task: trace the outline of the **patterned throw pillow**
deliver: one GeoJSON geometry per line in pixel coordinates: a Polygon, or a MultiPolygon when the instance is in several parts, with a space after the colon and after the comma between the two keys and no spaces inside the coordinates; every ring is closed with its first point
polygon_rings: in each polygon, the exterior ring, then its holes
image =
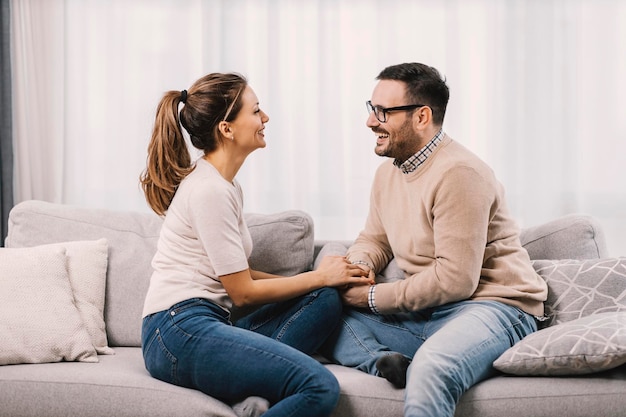
{"type": "Polygon", "coordinates": [[[614,311],[626,311],[626,258],[607,258],[603,259],[579,260],[540,260],[532,261],[535,269],[546,281],[549,289],[545,309],[546,314],[549,318],[548,322],[544,324],[549,326],[570,321],[593,314],[614,311]]]}
{"type": "Polygon", "coordinates": [[[499,370],[510,374],[521,375],[553,376],[586,374],[613,368],[626,363],[626,312],[609,312],[596,314],[550,327],[539,331],[528,336],[508,350],[494,362],[494,367],[499,370]]]}
{"type": "Polygon", "coordinates": [[[548,283],[548,298],[545,304],[546,315],[550,318],[543,324],[549,326],[526,337],[502,354],[494,363],[494,367],[503,372],[518,375],[576,375],[610,369],[626,363],[626,258],[609,258],[605,259],[582,260],[533,261],[534,268],[548,283]]]}

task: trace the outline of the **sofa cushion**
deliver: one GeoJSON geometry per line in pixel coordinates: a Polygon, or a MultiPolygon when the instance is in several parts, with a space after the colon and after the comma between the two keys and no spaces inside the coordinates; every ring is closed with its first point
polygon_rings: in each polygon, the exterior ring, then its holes
{"type": "Polygon", "coordinates": [[[326,367],[334,374],[340,385],[340,399],[331,417],[356,416],[360,417],[367,416],[402,416],[404,405],[404,389],[397,389],[384,378],[371,375],[356,369],[328,363],[326,367]]]}
{"type": "Polygon", "coordinates": [[[68,272],[68,263],[65,247],[55,245],[20,249],[6,248],[0,249],[0,333],[0,365],[24,363],[38,363],[66,361],[98,362],[97,354],[93,346],[88,332],[76,306],[68,272]]]}
{"type": "MultiPolygon", "coordinates": [[[[32,200],[18,203],[10,212],[8,235],[5,242],[7,247],[25,247],[65,241],[107,239],[109,249],[105,304],[105,322],[110,346],[140,346],[141,313],[151,274],[151,261],[154,254],[162,222],[160,217],[152,213],[128,212],[88,208],[32,200]]],[[[293,210],[274,214],[262,214],[246,213],[245,217],[252,237],[254,247],[249,262],[251,268],[271,273],[291,275],[307,270],[313,262],[313,222],[310,216],[302,211],[293,210]]]]}
{"type": "Polygon", "coordinates": [[[167,383],[151,377],[145,368],[140,348],[117,347],[115,355],[101,356],[99,363],[62,363],[33,365],[17,365],[0,368],[0,416],[45,416],[136,417],[140,416],[161,417],[205,416],[218,417],[238,417],[229,406],[197,390],[189,389],[167,383]]]}
{"type": "Polygon", "coordinates": [[[622,366],[608,371],[577,377],[534,377],[499,375],[476,384],[462,396],[455,413],[455,417],[514,417],[588,417],[592,416],[613,417],[623,417],[626,403],[626,368],[622,366]]]}
{"type": "MultiPolygon", "coordinates": [[[[461,398],[456,408],[455,417],[486,417],[513,416],[553,417],[557,416],[578,417],[600,416],[607,417],[623,417],[626,394],[626,365],[605,372],[586,375],[582,378],[542,377],[543,378],[500,375],[480,382],[469,389],[461,398]]],[[[340,400],[331,417],[356,416],[360,417],[403,416],[405,390],[395,388],[383,378],[366,374],[358,370],[337,365],[326,365],[336,377],[341,387],[340,400]]]]}
{"type": "Polygon", "coordinates": [[[575,320],[545,328],[526,337],[502,354],[494,363],[495,368],[506,373],[518,375],[537,375],[541,376],[556,375],[573,375],[586,374],[611,369],[626,363],[626,312],[609,312],[595,314],[575,320]]]}

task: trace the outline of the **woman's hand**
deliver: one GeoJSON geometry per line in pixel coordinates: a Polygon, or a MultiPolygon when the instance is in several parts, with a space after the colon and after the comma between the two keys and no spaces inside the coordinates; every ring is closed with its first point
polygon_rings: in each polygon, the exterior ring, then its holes
{"type": "Polygon", "coordinates": [[[326,286],[333,287],[359,285],[373,285],[374,281],[369,272],[357,265],[353,265],[344,256],[325,256],[322,260],[316,272],[321,276],[326,286]]]}

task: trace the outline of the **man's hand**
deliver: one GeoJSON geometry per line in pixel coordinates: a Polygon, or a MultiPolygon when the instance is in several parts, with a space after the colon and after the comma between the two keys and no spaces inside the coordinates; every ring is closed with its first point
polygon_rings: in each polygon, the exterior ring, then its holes
{"type": "Polygon", "coordinates": [[[370,286],[366,285],[364,286],[358,286],[350,287],[344,290],[340,291],[341,298],[344,304],[349,306],[363,308],[368,308],[368,293],[370,286]]]}

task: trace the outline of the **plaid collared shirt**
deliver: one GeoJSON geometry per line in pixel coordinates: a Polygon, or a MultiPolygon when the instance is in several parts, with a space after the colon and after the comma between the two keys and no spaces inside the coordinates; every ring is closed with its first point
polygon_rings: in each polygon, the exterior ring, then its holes
{"type": "Polygon", "coordinates": [[[414,171],[427,160],[427,159],[434,151],[443,139],[444,133],[442,128],[433,138],[430,142],[414,155],[401,164],[397,160],[393,162],[395,166],[401,169],[404,174],[408,174],[414,171]]]}

